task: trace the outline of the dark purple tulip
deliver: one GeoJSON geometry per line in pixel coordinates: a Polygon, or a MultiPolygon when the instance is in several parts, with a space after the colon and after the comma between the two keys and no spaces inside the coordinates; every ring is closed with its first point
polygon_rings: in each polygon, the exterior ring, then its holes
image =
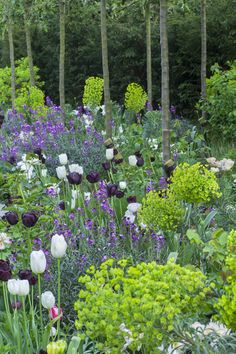
{"type": "Polygon", "coordinates": [[[150,157],[151,162],[154,162],[155,161],[155,157],[153,156],[150,157]]]}
{"type": "Polygon", "coordinates": [[[106,171],[110,170],[111,166],[110,161],[105,161],[107,162],[102,163],[102,166],[105,171],[106,171]]]}
{"type": "Polygon", "coordinates": [[[120,199],[120,198],[124,197],[124,192],[119,190],[116,192],[116,197],[120,199]]]}
{"type": "Polygon", "coordinates": [[[34,153],[40,157],[42,154],[42,149],[40,148],[35,148],[33,151],[34,153]]]}
{"type": "Polygon", "coordinates": [[[130,203],[136,203],[137,201],[136,196],[130,196],[127,198],[127,202],[130,203]]]}
{"type": "Polygon", "coordinates": [[[140,152],[141,151],[137,151],[133,154],[138,158],[141,158],[142,156],[140,152]]]}
{"type": "Polygon", "coordinates": [[[7,212],[5,215],[5,219],[7,220],[10,225],[14,225],[18,223],[19,220],[18,215],[16,212],[7,212]]]}
{"type": "Polygon", "coordinates": [[[13,310],[14,309],[15,311],[15,309],[19,310],[22,306],[22,305],[21,301],[15,301],[17,302],[13,302],[11,305],[13,310]]]}
{"type": "Polygon", "coordinates": [[[82,181],[82,175],[76,172],[71,172],[71,174],[70,172],[68,176],[67,174],[67,178],[70,184],[75,185],[79,185],[82,181]]]}
{"type": "Polygon", "coordinates": [[[93,172],[93,171],[89,173],[86,177],[88,181],[88,182],[93,183],[95,183],[99,181],[100,180],[100,176],[98,172],[93,172]]]}
{"type": "Polygon", "coordinates": [[[22,214],[22,219],[23,225],[29,228],[34,226],[36,223],[38,219],[35,213],[33,212],[28,212],[30,213],[26,213],[22,214]]]}
{"type": "Polygon", "coordinates": [[[36,285],[38,280],[35,276],[32,276],[29,280],[29,284],[32,286],[36,285]]]}
{"type": "Polygon", "coordinates": [[[118,154],[118,150],[116,149],[113,150],[114,156],[118,154]]]}
{"type": "Polygon", "coordinates": [[[16,162],[16,157],[12,155],[11,157],[10,155],[9,162],[10,164],[14,165],[16,162]]]}
{"type": "Polygon", "coordinates": [[[116,184],[108,184],[107,187],[107,193],[108,197],[110,197],[115,196],[118,190],[118,185],[116,184]]]}
{"type": "Polygon", "coordinates": [[[30,280],[33,275],[31,270],[27,269],[25,270],[20,270],[18,273],[19,279],[24,280],[30,280]]]}
{"type": "Polygon", "coordinates": [[[65,203],[66,202],[62,201],[60,202],[59,203],[59,207],[61,210],[65,210],[65,203]]]}
{"type": "Polygon", "coordinates": [[[11,270],[9,261],[1,260],[0,261],[0,280],[4,281],[8,281],[11,277],[11,270]]]}
{"type": "Polygon", "coordinates": [[[144,164],[144,159],[142,157],[138,157],[137,160],[137,165],[138,167],[142,167],[144,164]]]}
{"type": "Polygon", "coordinates": [[[119,152],[114,158],[114,163],[117,164],[121,164],[123,162],[123,158],[121,154],[119,152]]]}

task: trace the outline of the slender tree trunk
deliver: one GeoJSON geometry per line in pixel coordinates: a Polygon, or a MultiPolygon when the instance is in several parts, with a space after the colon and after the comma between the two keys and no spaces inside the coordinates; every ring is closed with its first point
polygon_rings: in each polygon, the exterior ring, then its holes
{"type": "Polygon", "coordinates": [[[102,53],[102,62],[103,68],[104,88],[105,113],[106,112],[105,118],[106,132],[106,137],[111,139],[112,135],[112,113],[110,95],[109,71],[108,56],[107,34],[106,17],[106,0],[101,0],[101,31],[102,53]]]}
{"type": "Polygon", "coordinates": [[[148,100],[152,108],[152,59],[151,40],[151,25],[150,6],[150,2],[148,1],[145,8],[146,31],[146,45],[147,65],[147,82],[148,96],[148,100]]]}
{"type": "Polygon", "coordinates": [[[13,26],[11,18],[9,18],[8,23],[8,30],[9,48],[10,55],[11,73],[11,94],[12,102],[12,106],[13,108],[15,104],[16,94],[16,84],[15,65],[14,51],[13,32],[13,26]]]}
{"type": "MultiPolygon", "coordinates": [[[[206,0],[201,0],[201,97],[204,101],[206,98],[206,81],[207,53],[207,35],[206,16],[206,0]]],[[[205,117],[205,112],[202,112],[202,116],[205,117]]]]}
{"type": "Polygon", "coordinates": [[[65,68],[65,0],[59,0],[60,23],[60,48],[59,69],[59,87],[60,101],[60,105],[63,111],[64,111],[65,101],[65,76],[64,72],[65,68]]]}
{"type": "Polygon", "coordinates": [[[27,11],[27,9],[24,9],[24,18],[25,34],[26,38],[27,54],[29,62],[30,80],[30,85],[33,86],[35,85],[35,81],[33,63],[32,48],[31,43],[31,39],[30,26],[28,22],[27,11]]]}
{"type": "Polygon", "coordinates": [[[163,159],[164,165],[170,158],[170,115],[169,108],[170,104],[169,99],[169,63],[168,46],[167,23],[167,0],[160,0],[160,33],[161,55],[162,78],[161,91],[162,118],[162,135],[163,155],[163,159]]]}

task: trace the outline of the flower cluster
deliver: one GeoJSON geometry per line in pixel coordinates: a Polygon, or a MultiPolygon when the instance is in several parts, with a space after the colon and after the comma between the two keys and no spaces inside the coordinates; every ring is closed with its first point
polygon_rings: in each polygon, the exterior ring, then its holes
{"type": "Polygon", "coordinates": [[[83,98],[83,104],[84,106],[95,107],[102,105],[101,104],[103,93],[104,80],[102,78],[98,77],[90,77],[86,80],[85,84],[83,98]]]}
{"type": "Polygon", "coordinates": [[[212,172],[227,171],[231,170],[234,165],[234,161],[230,159],[227,159],[225,158],[219,161],[214,157],[210,157],[205,160],[209,163],[210,167],[211,165],[211,170],[212,172]]]}

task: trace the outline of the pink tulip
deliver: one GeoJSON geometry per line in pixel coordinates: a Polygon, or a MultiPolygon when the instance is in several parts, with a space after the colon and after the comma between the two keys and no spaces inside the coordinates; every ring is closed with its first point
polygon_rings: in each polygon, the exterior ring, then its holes
{"type": "MultiPolygon", "coordinates": [[[[51,320],[52,320],[59,316],[58,309],[58,307],[56,306],[54,306],[50,309],[49,314],[51,320]]],[[[62,309],[60,309],[60,320],[62,319],[62,315],[63,315],[62,309]]]]}

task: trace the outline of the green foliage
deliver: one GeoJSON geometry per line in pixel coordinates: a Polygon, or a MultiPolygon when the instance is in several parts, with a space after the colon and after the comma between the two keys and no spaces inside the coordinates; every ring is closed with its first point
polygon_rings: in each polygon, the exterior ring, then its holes
{"type": "Polygon", "coordinates": [[[89,77],[85,82],[84,92],[83,99],[83,104],[84,106],[95,107],[100,106],[102,101],[103,93],[104,80],[102,78],[98,77],[89,77]]]}
{"type": "MultiPolygon", "coordinates": [[[[30,74],[29,69],[28,58],[23,58],[16,61],[16,97],[16,109],[22,112],[22,106],[26,105],[35,109],[40,107],[44,107],[44,94],[40,89],[43,85],[43,83],[39,81],[38,68],[34,67],[35,78],[37,87],[30,87],[30,74]]],[[[7,107],[11,107],[11,70],[8,66],[4,68],[0,68],[0,84],[1,88],[0,97],[0,101],[7,107]]]]}
{"type": "Polygon", "coordinates": [[[115,354],[121,353],[127,348],[132,352],[140,349],[146,353],[157,353],[160,345],[168,332],[173,330],[176,315],[181,314],[182,318],[187,318],[199,311],[209,289],[205,285],[205,276],[199,271],[182,267],[169,261],[166,265],[159,265],[155,262],[149,263],[141,263],[136,266],[128,266],[128,261],[123,259],[116,263],[111,259],[101,265],[99,270],[95,271],[94,267],[90,268],[87,275],[79,278],[79,282],[84,284],[86,290],[81,290],[75,308],[78,312],[77,329],[85,328],[85,333],[97,342],[97,348],[115,354]]]}
{"type": "Polygon", "coordinates": [[[136,113],[140,112],[145,106],[146,103],[148,99],[148,97],[146,93],[143,88],[139,84],[135,83],[130,83],[127,88],[125,95],[125,108],[129,111],[135,112],[136,113]]]}
{"type": "Polygon", "coordinates": [[[236,61],[232,62],[234,63],[229,64],[229,70],[222,70],[217,63],[212,68],[213,74],[207,81],[207,98],[206,102],[202,102],[200,106],[204,111],[208,113],[209,117],[210,133],[211,134],[213,128],[213,133],[217,138],[219,134],[228,140],[234,140],[236,136],[236,76],[236,61]]]}
{"type": "Polygon", "coordinates": [[[220,188],[217,182],[215,174],[207,169],[207,168],[200,163],[197,163],[191,166],[187,163],[183,163],[176,168],[171,179],[170,191],[171,190],[175,196],[177,200],[181,200],[190,203],[195,203],[210,202],[214,198],[218,198],[222,195],[219,191],[220,188]]]}
{"type": "Polygon", "coordinates": [[[227,255],[225,263],[227,267],[230,274],[227,279],[227,285],[224,286],[224,293],[216,305],[217,310],[218,309],[219,313],[218,317],[221,321],[225,323],[225,325],[235,331],[236,329],[236,231],[232,230],[228,237],[227,244],[227,255]]]}
{"type": "Polygon", "coordinates": [[[161,192],[150,191],[147,195],[145,199],[143,199],[142,207],[138,213],[139,222],[145,224],[149,228],[154,230],[158,228],[162,229],[163,231],[167,231],[176,230],[177,228],[183,220],[184,212],[180,202],[176,200],[172,193],[168,193],[167,196],[159,194],[161,192]]]}

